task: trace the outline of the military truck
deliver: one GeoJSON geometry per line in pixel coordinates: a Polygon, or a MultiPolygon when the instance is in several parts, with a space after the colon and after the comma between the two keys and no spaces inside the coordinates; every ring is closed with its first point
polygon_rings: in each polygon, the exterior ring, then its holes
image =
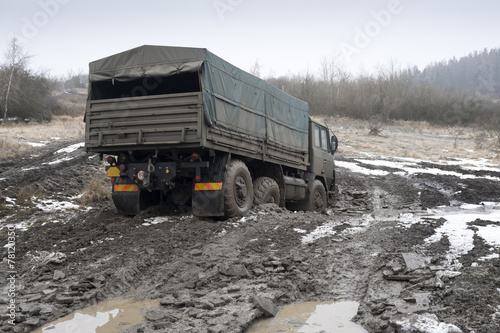
{"type": "Polygon", "coordinates": [[[145,45],[89,63],[89,89],[85,115],[85,145],[87,152],[107,155],[107,174],[112,184],[112,199],[118,211],[127,215],[135,215],[149,206],[163,201],[181,207],[192,207],[193,215],[232,217],[246,214],[254,204],[273,203],[296,210],[322,211],[334,197],[335,176],[333,155],[337,148],[337,139],[324,124],[310,118],[307,103],[295,98],[263,80],[239,69],[203,48],[156,46],[145,45]]]}

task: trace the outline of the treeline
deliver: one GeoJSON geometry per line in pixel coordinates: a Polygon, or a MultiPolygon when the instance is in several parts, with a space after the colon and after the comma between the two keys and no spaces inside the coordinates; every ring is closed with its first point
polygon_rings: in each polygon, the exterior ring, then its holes
{"type": "Polygon", "coordinates": [[[321,70],[319,74],[308,73],[266,79],[267,81],[290,94],[308,102],[312,115],[340,116],[371,120],[386,121],[390,119],[414,121],[426,121],[437,124],[446,125],[459,125],[484,124],[498,119],[500,114],[500,102],[494,98],[494,95],[477,93],[479,89],[452,89],[441,86],[436,82],[425,79],[423,73],[430,73],[434,67],[426,68],[422,73],[416,68],[402,68],[392,61],[374,74],[354,77],[343,70],[341,64],[334,59],[325,59],[321,65],[321,70]]]}
{"type": "Polygon", "coordinates": [[[77,96],[64,96],[66,91],[79,88],[86,88],[87,82],[86,76],[81,74],[71,74],[67,79],[60,79],[52,78],[47,72],[35,72],[29,68],[30,55],[25,52],[19,42],[14,38],[10,42],[4,56],[4,63],[0,65],[0,117],[1,121],[7,120],[26,121],[30,120],[41,121],[50,121],[53,115],[62,115],[79,116],[83,114],[83,110],[81,106],[85,99],[77,96]]]}
{"type": "MultiPolygon", "coordinates": [[[[344,70],[342,64],[335,58],[325,58],[322,62],[318,73],[309,72],[287,76],[267,78],[266,80],[288,93],[308,102],[312,115],[338,116],[380,121],[395,120],[422,121],[445,125],[468,125],[477,124],[500,127],[500,49],[496,49],[489,51],[475,52],[458,60],[454,59],[433,64],[420,71],[417,67],[403,68],[393,61],[389,61],[386,66],[379,68],[375,74],[353,76],[344,70]]],[[[50,120],[53,115],[83,116],[88,80],[87,74],[77,73],[69,73],[65,79],[53,79],[47,73],[31,71],[28,66],[30,57],[24,51],[15,38],[8,45],[4,63],[0,67],[0,118],[16,117],[20,119],[50,120]]],[[[257,61],[251,72],[259,76],[259,66],[257,61]]]]}

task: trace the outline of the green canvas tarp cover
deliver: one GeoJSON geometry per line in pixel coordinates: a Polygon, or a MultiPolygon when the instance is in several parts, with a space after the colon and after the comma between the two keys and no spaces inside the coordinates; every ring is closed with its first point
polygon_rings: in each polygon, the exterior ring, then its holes
{"type": "Polygon", "coordinates": [[[111,80],[124,82],[149,77],[162,77],[185,73],[198,72],[203,98],[205,118],[209,126],[222,128],[245,135],[253,136],[258,140],[276,144],[296,150],[306,152],[308,148],[308,128],[309,116],[307,103],[291,96],[263,80],[256,77],[234,66],[203,48],[194,48],[145,45],[111,56],[90,63],[89,78],[91,82],[107,81],[111,80]]]}

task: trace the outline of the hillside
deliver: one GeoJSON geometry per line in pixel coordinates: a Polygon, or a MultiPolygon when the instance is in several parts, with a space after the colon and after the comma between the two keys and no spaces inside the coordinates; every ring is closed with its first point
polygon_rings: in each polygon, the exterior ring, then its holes
{"type": "Polygon", "coordinates": [[[481,52],[475,51],[459,59],[453,58],[447,61],[441,61],[430,65],[416,75],[417,81],[421,81],[428,82],[435,86],[451,92],[465,92],[495,98],[500,98],[500,49],[496,49],[488,50],[486,49],[481,52]]]}

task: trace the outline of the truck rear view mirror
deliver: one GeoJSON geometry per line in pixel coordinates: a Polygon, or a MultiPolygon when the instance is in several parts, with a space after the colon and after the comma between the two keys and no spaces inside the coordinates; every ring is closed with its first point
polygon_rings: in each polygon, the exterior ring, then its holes
{"type": "Polygon", "coordinates": [[[331,138],[331,146],[330,144],[331,150],[331,154],[334,155],[338,148],[338,140],[336,136],[337,135],[333,135],[331,138]]]}

